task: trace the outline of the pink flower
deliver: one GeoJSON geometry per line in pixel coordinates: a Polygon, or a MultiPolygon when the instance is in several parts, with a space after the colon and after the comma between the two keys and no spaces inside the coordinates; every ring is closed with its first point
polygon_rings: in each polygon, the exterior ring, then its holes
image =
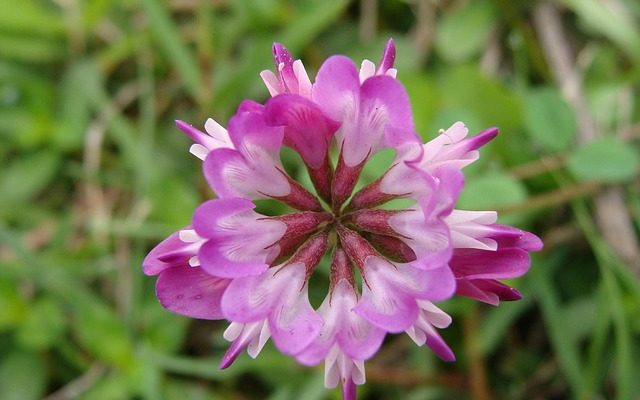
{"type": "Polygon", "coordinates": [[[321,66],[313,84],[302,65],[280,44],[273,45],[276,73],[264,70],[261,75],[272,97],[263,105],[248,100],[242,103],[226,129],[209,118],[203,132],[179,120],[176,125],[195,142],[190,151],[203,160],[203,175],[218,197],[196,208],[191,225],[169,237],[150,252],[143,262],[144,273],[157,276],[157,295],[161,304],[169,310],[195,318],[225,319],[231,322],[223,337],[231,343],[219,366],[226,369],[245,350],[255,358],[270,338],[281,352],[308,366],[324,362],[326,387],[342,386],[344,399],[356,398],[356,387],[366,382],[364,363],[378,351],[386,334],[407,333],[417,345],[426,345],[444,361],[454,361],[455,355],[436,330],[451,325],[451,318],[435,305],[457,294],[492,304],[520,298],[519,292],[499,281],[525,274],[530,265],[529,253],[543,247],[536,235],[496,223],[497,213],[454,209],[464,183],[462,169],[479,157],[478,149],[497,135],[497,129],[490,129],[470,138],[463,123],[457,122],[424,145],[415,132],[408,97],[394,70],[395,46],[389,40],[378,66],[365,59],[359,70],[349,58],[333,55],[321,66]],[[383,149],[395,149],[397,157],[388,171],[356,193],[352,193],[363,168],[372,155],[383,149]],[[314,310],[308,298],[310,279],[328,251],[332,253],[329,290],[321,306],[314,310]],[[284,145],[300,155],[316,195],[286,173],[279,156],[284,145]],[[256,212],[256,199],[278,200],[291,210],[282,215],[268,216],[256,212]],[[385,209],[377,207],[397,198],[414,200],[407,208],[385,209]],[[339,155],[332,161],[332,147],[339,155]]]}

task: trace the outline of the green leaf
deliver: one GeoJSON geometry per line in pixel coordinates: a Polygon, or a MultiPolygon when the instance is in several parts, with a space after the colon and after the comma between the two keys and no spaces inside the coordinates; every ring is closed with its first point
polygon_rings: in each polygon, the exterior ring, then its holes
{"type": "Polygon", "coordinates": [[[46,387],[46,367],[41,359],[36,354],[15,350],[6,356],[0,365],[0,398],[4,400],[28,400],[32,399],[37,400],[43,397],[46,387]]]}
{"type": "Polygon", "coordinates": [[[499,81],[485,75],[474,66],[459,66],[457,67],[449,68],[442,74],[442,78],[439,83],[440,107],[444,109],[464,109],[478,117],[483,125],[482,130],[486,127],[497,126],[504,132],[510,132],[520,127],[522,122],[522,106],[521,99],[512,92],[499,81]]]}
{"type": "Polygon", "coordinates": [[[10,31],[16,33],[30,34],[55,35],[61,36],[65,34],[65,22],[62,15],[58,15],[50,11],[53,7],[48,7],[42,2],[31,0],[22,0],[20,1],[4,1],[0,2],[0,25],[3,31],[10,31]]]}
{"type": "Polygon", "coordinates": [[[92,84],[93,75],[89,71],[84,62],[77,62],[70,65],[63,78],[60,83],[59,112],[58,123],[54,138],[58,145],[64,149],[74,149],[81,148],[86,134],[90,116],[90,110],[89,103],[85,100],[87,86],[92,84]]]}
{"type": "Polygon", "coordinates": [[[422,135],[423,139],[435,133],[429,130],[437,108],[438,98],[438,92],[434,81],[424,73],[402,73],[397,77],[405,86],[410,99],[416,130],[422,135]]]}
{"type": "Polygon", "coordinates": [[[533,139],[541,144],[544,150],[554,152],[565,150],[572,142],[577,131],[577,127],[574,113],[570,106],[566,103],[555,89],[549,87],[547,88],[535,89],[525,94],[524,99],[524,122],[528,132],[533,139]]]}
{"type": "Polygon", "coordinates": [[[639,160],[637,149],[614,138],[603,137],[593,141],[583,146],[570,156],[568,167],[572,174],[578,179],[584,181],[588,181],[592,180],[610,183],[624,182],[634,177],[638,169],[639,160]]]}
{"type": "Polygon", "coordinates": [[[504,173],[498,172],[475,177],[469,182],[467,182],[458,202],[458,207],[464,209],[489,210],[502,206],[522,202],[527,198],[527,192],[524,186],[516,179],[504,173]]]}
{"type": "Polygon", "coordinates": [[[625,51],[636,63],[640,63],[640,31],[636,21],[633,20],[632,13],[625,9],[623,2],[616,2],[615,6],[611,6],[605,2],[598,0],[562,0],[563,3],[577,14],[579,18],[592,28],[606,37],[619,47],[625,51]]]}
{"type": "Polygon", "coordinates": [[[79,343],[97,358],[117,366],[123,367],[132,365],[133,353],[132,343],[128,335],[124,324],[110,307],[99,299],[86,296],[74,300],[74,328],[79,343]]]}
{"type": "Polygon", "coordinates": [[[31,155],[25,156],[10,163],[4,170],[4,175],[1,179],[0,192],[0,204],[7,204],[23,202],[38,194],[51,180],[55,174],[59,160],[58,155],[52,152],[42,151],[31,155]]]}
{"type": "Polygon", "coordinates": [[[29,309],[25,319],[17,333],[17,341],[24,347],[36,350],[43,350],[53,345],[57,340],[61,339],[65,331],[67,322],[59,303],[52,297],[46,297],[36,301],[29,309]]]}
{"type": "Polygon", "coordinates": [[[437,34],[435,43],[435,47],[439,54],[446,60],[450,62],[454,62],[468,59],[473,56],[478,54],[483,48],[491,32],[495,25],[495,13],[491,3],[486,1],[475,1],[469,3],[465,6],[460,7],[452,12],[446,13],[440,19],[436,30],[437,34]]]}
{"type": "Polygon", "coordinates": [[[28,308],[27,304],[19,294],[15,282],[3,278],[0,282],[0,311],[0,331],[8,327],[13,327],[24,319],[26,313],[28,308]]]}
{"type": "Polygon", "coordinates": [[[175,176],[169,175],[165,175],[165,179],[156,182],[151,189],[151,194],[154,200],[152,212],[150,217],[154,221],[165,223],[172,226],[180,226],[185,224],[185,221],[190,221],[194,209],[197,207],[199,200],[195,184],[186,182],[175,176]]]}
{"type": "Polygon", "coordinates": [[[38,36],[30,37],[26,36],[0,35],[0,48],[2,49],[3,57],[20,61],[39,63],[45,63],[62,59],[65,57],[67,52],[63,41],[43,36],[38,36]]]}
{"type": "Polygon", "coordinates": [[[144,11],[148,18],[158,46],[165,54],[169,61],[173,63],[177,71],[181,76],[191,96],[197,98],[200,90],[200,75],[194,55],[181,39],[178,27],[173,23],[165,2],[154,0],[141,0],[140,3],[144,11]]]}

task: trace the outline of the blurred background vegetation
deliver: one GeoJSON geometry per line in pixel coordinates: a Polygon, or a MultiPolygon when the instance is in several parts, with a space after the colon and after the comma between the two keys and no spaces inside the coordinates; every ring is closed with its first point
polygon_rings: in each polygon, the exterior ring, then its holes
{"type": "Polygon", "coordinates": [[[443,304],[455,321],[443,334],[457,354],[459,361],[447,365],[403,336],[389,336],[380,353],[367,364],[368,384],[361,389],[361,399],[638,399],[640,395],[640,286],[638,144],[640,137],[640,2],[633,0],[421,0],[387,1],[307,0],[24,0],[0,2],[0,353],[0,399],[339,399],[339,390],[323,390],[322,367],[308,369],[277,353],[270,343],[256,361],[242,355],[230,369],[220,372],[216,366],[227,345],[221,337],[225,322],[192,321],[161,309],[154,295],[154,279],[142,275],[139,264],[148,250],[171,232],[188,224],[195,205],[212,195],[200,175],[200,161],[187,154],[189,140],[173,127],[177,117],[200,127],[208,116],[224,124],[242,99],[266,100],[267,94],[257,73],[272,67],[271,42],[282,41],[314,74],[324,58],[335,53],[377,61],[385,41],[392,36],[397,44],[399,77],[410,93],[418,129],[425,138],[461,119],[474,131],[498,125],[502,134],[484,150],[481,160],[469,170],[461,207],[501,210],[502,220],[538,233],[547,245],[534,259],[529,276],[514,283],[525,299],[495,308],[459,298],[443,304]]]}

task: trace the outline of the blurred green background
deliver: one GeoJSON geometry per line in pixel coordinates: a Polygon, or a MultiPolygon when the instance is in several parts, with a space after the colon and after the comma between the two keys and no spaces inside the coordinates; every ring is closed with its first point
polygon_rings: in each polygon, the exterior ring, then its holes
{"type": "Polygon", "coordinates": [[[177,117],[200,127],[209,116],[224,124],[242,99],[265,100],[268,95],[257,74],[272,67],[271,42],[282,41],[314,74],[324,58],[336,52],[377,62],[386,39],[393,37],[397,43],[399,78],[410,92],[418,129],[425,139],[460,119],[474,132],[498,125],[502,134],[484,150],[480,161],[469,170],[461,207],[500,210],[503,221],[537,233],[547,243],[544,252],[535,255],[530,275],[513,283],[526,298],[495,308],[459,298],[443,305],[455,321],[443,334],[459,357],[457,363],[445,364],[404,336],[391,336],[367,366],[368,384],[360,389],[361,399],[640,399],[640,285],[638,145],[640,137],[640,3],[636,0],[448,0],[364,1],[204,0],[0,0],[0,344],[0,399],[340,399],[339,390],[323,390],[323,367],[303,368],[268,345],[256,361],[243,355],[225,372],[216,367],[227,345],[221,337],[225,322],[192,321],[161,309],[154,296],[154,279],[142,275],[139,264],[148,250],[168,234],[188,224],[195,205],[212,195],[200,174],[200,161],[188,154],[189,141],[172,124],[177,117]]]}

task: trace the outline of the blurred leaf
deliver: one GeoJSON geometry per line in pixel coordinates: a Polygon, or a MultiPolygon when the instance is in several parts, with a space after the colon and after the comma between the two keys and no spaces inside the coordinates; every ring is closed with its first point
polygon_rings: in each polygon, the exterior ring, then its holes
{"type": "Polygon", "coordinates": [[[18,350],[14,350],[8,354],[2,360],[0,367],[0,399],[7,400],[28,400],[32,399],[37,400],[43,397],[46,387],[46,366],[36,354],[18,350]]]}
{"type": "Polygon", "coordinates": [[[86,89],[91,83],[92,75],[87,73],[87,69],[83,63],[73,63],[68,68],[60,83],[60,92],[58,100],[59,113],[54,137],[57,144],[64,149],[74,149],[81,148],[87,132],[90,115],[89,111],[90,109],[85,97],[86,89]]]}
{"type": "Polygon", "coordinates": [[[296,15],[279,36],[278,40],[285,44],[294,54],[299,52],[300,48],[304,45],[309,42],[325,28],[335,22],[337,18],[345,9],[349,5],[350,1],[346,0],[336,0],[329,2],[322,0],[314,0],[312,1],[303,2],[304,6],[300,8],[296,15]]]}
{"type": "Polygon", "coordinates": [[[66,329],[67,320],[60,307],[60,305],[53,297],[45,297],[35,301],[30,307],[27,313],[24,321],[17,332],[17,340],[23,347],[35,350],[42,350],[55,344],[63,335],[66,329]]]}
{"type": "Polygon", "coordinates": [[[0,282],[0,311],[0,332],[8,327],[12,327],[23,320],[29,306],[19,294],[16,287],[15,282],[3,278],[0,282]]]}
{"type": "Polygon", "coordinates": [[[145,305],[143,309],[144,333],[144,337],[154,349],[170,352],[177,351],[184,340],[188,327],[189,319],[174,314],[170,314],[162,307],[158,303],[155,297],[152,301],[145,305]]]}
{"type": "Polygon", "coordinates": [[[477,116],[481,121],[484,127],[496,126],[507,132],[517,129],[522,124],[522,108],[521,99],[496,80],[482,74],[477,68],[470,66],[458,66],[451,68],[447,67],[439,83],[440,104],[442,109],[465,109],[477,116]]]}
{"type": "Polygon", "coordinates": [[[456,9],[450,12],[445,13],[439,20],[436,30],[436,35],[435,48],[442,57],[449,62],[455,62],[468,59],[482,51],[489,36],[495,25],[495,13],[491,2],[478,0],[472,2],[464,3],[456,9]]]}
{"type": "Polygon", "coordinates": [[[593,298],[589,297],[585,298],[580,298],[573,301],[567,305],[567,324],[572,327],[572,331],[575,336],[575,340],[579,341],[584,339],[594,330],[598,316],[596,313],[597,309],[597,305],[593,298]]]}
{"type": "Polygon", "coordinates": [[[435,82],[424,73],[401,73],[398,78],[405,86],[410,99],[416,130],[421,135],[423,139],[435,133],[430,130],[437,107],[438,99],[438,94],[435,82]]]}
{"type": "Polygon", "coordinates": [[[74,311],[74,329],[79,343],[97,358],[114,365],[122,367],[129,366],[133,356],[133,348],[125,326],[115,313],[108,305],[97,299],[91,299],[87,295],[72,304],[74,311]]]}
{"type": "Polygon", "coordinates": [[[0,2],[0,32],[5,31],[28,34],[56,35],[63,36],[66,30],[65,22],[62,16],[51,11],[51,7],[47,7],[44,3],[32,0],[22,0],[18,1],[4,1],[0,2]]]}
{"type": "Polygon", "coordinates": [[[458,202],[458,206],[463,209],[486,210],[494,209],[500,206],[522,202],[527,198],[527,192],[524,186],[516,179],[504,173],[497,172],[475,177],[471,181],[467,182],[458,202]]]}
{"type": "Polygon", "coordinates": [[[623,182],[628,180],[634,177],[637,171],[640,160],[637,151],[632,145],[624,143],[614,138],[603,137],[595,140],[581,147],[571,155],[568,164],[569,169],[577,179],[585,181],[593,180],[610,183],[623,182]]]}
{"type": "Polygon", "coordinates": [[[200,199],[196,190],[196,185],[185,181],[175,176],[169,175],[161,180],[157,180],[151,190],[151,194],[154,200],[151,216],[152,220],[164,223],[170,226],[182,226],[188,224],[194,210],[198,205],[200,199]]]}
{"type": "Polygon", "coordinates": [[[192,97],[197,98],[200,91],[200,73],[194,55],[181,39],[178,28],[174,24],[165,3],[157,0],[140,0],[140,4],[144,10],[156,39],[156,44],[165,54],[168,60],[173,63],[177,71],[181,76],[187,89],[192,97]]]}
{"type": "Polygon", "coordinates": [[[55,175],[59,161],[58,154],[44,150],[37,153],[31,154],[15,160],[5,167],[4,174],[1,178],[0,191],[0,204],[6,205],[20,203],[28,200],[43,190],[55,175]]]}
{"type": "Polygon", "coordinates": [[[43,37],[12,36],[0,34],[0,45],[3,57],[20,61],[40,63],[44,63],[63,59],[66,55],[66,50],[62,41],[58,41],[52,38],[43,37]]]}
{"type": "Polygon", "coordinates": [[[525,312],[530,309],[533,303],[530,297],[524,297],[521,301],[504,303],[499,307],[490,310],[483,319],[478,334],[478,346],[482,354],[487,355],[492,353],[500,346],[509,330],[516,326],[516,320],[525,312]]]}
{"type": "Polygon", "coordinates": [[[555,152],[565,150],[572,142],[577,131],[577,127],[574,113],[570,106],[564,101],[558,91],[552,88],[549,87],[527,91],[524,97],[524,119],[525,125],[531,137],[542,145],[544,150],[551,152],[555,152]]]}
{"type": "Polygon", "coordinates": [[[129,399],[134,397],[131,393],[129,381],[128,381],[127,377],[120,374],[112,374],[112,375],[101,378],[95,385],[85,392],[81,394],[78,398],[82,400],[93,400],[116,399],[129,399]]]}
{"type": "Polygon", "coordinates": [[[625,6],[621,3],[617,1],[617,6],[610,6],[605,2],[598,0],[561,0],[565,5],[571,9],[589,26],[605,36],[622,49],[640,66],[640,30],[635,19],[625,10],[625,6]]]}
{"type": "Polygon", "coordinates": [[[534,295],[536,300],[540,307],[543,315],[547,331],[556,356],[561,368],[565,375],[573,392],[573,396],[577,398],[586,398],[584,391],[587,387],[584,383],[584,374],[575,340],[577,336],[573,332],[572,326],[568,324],[565,308],[559,302],[557,288],[552,285],[552,277],[548,270],[550,265],[554,262],[559,262],[557,255],[554,260],[543,261],[540,257],[534,259],[540,264],[529,272],[530,288],[534,295]]]}

